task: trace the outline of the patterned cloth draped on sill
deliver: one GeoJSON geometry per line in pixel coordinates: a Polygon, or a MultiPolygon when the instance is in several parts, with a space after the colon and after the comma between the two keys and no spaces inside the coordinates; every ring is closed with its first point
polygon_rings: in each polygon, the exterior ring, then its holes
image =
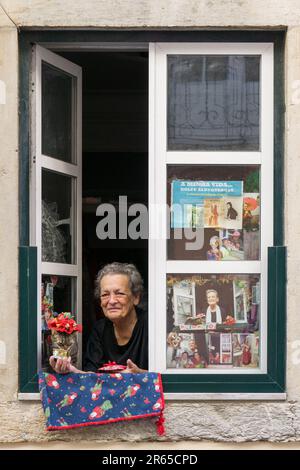
{"type": "Polygon", "coordinates": [[[157,430],[160,435],[164,433],[163,419],[164,399],[161,378],[160,374],[151,372],[137,374],[123,373],[87,373],[83,374],[77,373],[64,374],[48,373],[41,371],[39,375],[39,385],[42,403],[47,423],[47,430],[57,430],[96,425],[105,424],[123,420],[131,420],[141,418],[158,417],[157,430]]]}

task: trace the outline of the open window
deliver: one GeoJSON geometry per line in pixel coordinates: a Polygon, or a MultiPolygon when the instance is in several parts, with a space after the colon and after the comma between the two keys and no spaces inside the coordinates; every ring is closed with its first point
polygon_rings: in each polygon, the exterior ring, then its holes
{"type": "Polygon", "coordinates": [[[40,46],[35,46],[33,51],[35,83],[32,119],[34,140],[31,182],[31,245],[37,247],[37,262],[36,289],[41,294],[37,296],[37,368],[49,369],[49,357],[51,353],[51,331],[46,322],[52,314],[68,311],[76,314],[77,321],[84,324],[78,364],[80,368],[84,355],[87,341],[94,324],[103,314],[94,297],[94,283],[98,270],[106,264],[114,261],[134,263],[142,274],[145,290],[141,308],[147,308],[147,276],[148,266],[147,237],[128,237],[126,225],[123,235],[120,218],[125,210],[125,218],[131,223],[130,208],[142,205],[147,209],[148,167],[148,51],[117,51],[93,52],[63,51],[51,52],[40,46]],[[109,206],[115,229],[111,232],[105,228],[100,234],[99,227],[109,206]]]}
{"type": "Polygon", "coordinates": [[[71,47],[53,52],[34,45],[32,82],[30,189],[30,244],[20,248],[21,322],[21,392],[36,391],[36,370],[47,365],[49,331],[46,324],[48,309],[72,311],[85,326],[83,352],[88,334],[98,314],[93,303],[93,281],[99,265],[112,261],[134,262],[142,273],[146,287],[144,306],[149,311],[149,369],[163,373],[164,388],[170,398],[198,397],[203,393],[283,393],[284,386],[285,251],[275,235],[281,209],[277,201],[280,167],[274,156],[274,55],[272,42],[152,43],[136,50],[90,51],[72,51],[71,47]],[[121,230],[118,224],[115,239],[99,239],[96,234],[98,204],[109,203],[116,208],[117,220],[120,214],[119,196],[127,196],[127,211],[133,203],[148,206],[149,230],[148,240],[120,236],[121,230]]]}
{"type": "Polygon", "coordinates": [[[37,368],[46,368],[48,364],[51,331],[48,329],[47,321],[52,312],[70,311],[74,313],[78,322],[81,322],[82,245],[81,236],[81,190],[82,166],[81,149],[82,133],[81,129],[82,111],[82,74],[79,66],[37,45],[34,49],[33,57],[34,63],[32,81],[34,88],[34,94],[32,114],[32,140],[30,238],[30,244],[37,247],[37,309],[39,313],[37,319],[37,368]]]}

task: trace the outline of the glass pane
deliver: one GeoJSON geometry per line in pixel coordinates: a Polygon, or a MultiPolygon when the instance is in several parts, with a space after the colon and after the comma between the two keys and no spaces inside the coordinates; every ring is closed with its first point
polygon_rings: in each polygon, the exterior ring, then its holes
{"type": "Polygon", "coordinates": [[[252,151],[259,150],[260,145],[259,136],[260,114],[260,56],[238,56],[168,55],[168,116],[167,120],[168,134],[168,150],[229,150],[252,151]]]}
{"type": "Polygon", "coordinates": [[[52,275],[42,275],[41,292],[41,355],[42,353],[41,362],[42,370],[49,370],[49,358],[52,354],[52,344],[51,331],[48,327],[48,322],[57,314],[64,312],[71,312],[74,317],[77,318],[76,304],[76,279],[71,277],[52,275]]]}
{"type": "Polygon", "coordinates": [[[46,262],[69,263],[76,263],[75,254],[75,207],[72,186],[72,181],[74,178],[56,173],[48,170],[42,170],[42,261],[46,262]]]}
{"type": "Polygon", "coordinates": [[[42,61],[42,154],[49,156],[68,162],[74,162],[72,140],[74,137],[74,130],[72,115],[74,113],[73,98],[75,90],[75,79],[76,78],[42,61]]]}
{"type": "Polygon", "coordinates": [[[256,165],[242,166],[229,165],[225,166],[207,165],[169,165],[167,171],[167,203],[171,210],[170,221],[170,234],[167,244],[168,260],[200,260],[223,261],[260,260],[260,167],[256,165]]]}
{"type": "Polygon", "coordinates": [[[205,274],[198,275],[184,274],[168,274],[167,279],[167,368],[176,368],[180,369],[191,368],[259,368],[259,345],[260,291],[260,275],[228,274],[217,275],[205,274]]]}

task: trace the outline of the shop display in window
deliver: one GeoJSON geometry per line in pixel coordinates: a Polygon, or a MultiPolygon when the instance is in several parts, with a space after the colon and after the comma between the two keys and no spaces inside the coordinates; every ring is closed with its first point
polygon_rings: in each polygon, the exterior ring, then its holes
{"type": "Polygon", "coordinates": [[[170,228],[170,236],[167,243],[169,260],[188,260],[231,261],[258,260],[260,256],[260,213],[259,166],[232,166],[170,165],[168,169],[168,203],[171,207],[170,228]]]}
{"type": "Polygon", "coordinates": [[[259,367],[259,354],[260,276],[256,274],[218,274],[214,275],[206,274],[196,275],[168,274],[167,279],[168,306],[167,319],[167,368],[193,368],[198,360],[198,367],[207,368],[214,366],[222,367],[259,367]],[[238,345],[240,345],[242,358],[238,358],[238,345]]]}
{"type": "Polygon", "coordinates": [[[192,181],[172,180],[172,210],[171,228],[221,228],[234,229],[242,228],[243,218],[243,181],[192,181]]]}

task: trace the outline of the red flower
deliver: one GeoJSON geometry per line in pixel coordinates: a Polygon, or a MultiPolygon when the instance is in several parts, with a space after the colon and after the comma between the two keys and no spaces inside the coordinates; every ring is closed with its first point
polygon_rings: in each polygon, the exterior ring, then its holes
{"type": "Polygon", "coordinates": [[[232,325],[236,323],[236,321],[231,315],[227,315],[227,316],[224,322],[225,325],[232,325]]]}
{"type": "Polygon", "coordinates": [[[48,323],[49,328],[58,332],[69,334],[71,334],[76,331],[81,332],[82,330],[82,326],[76,323],[76,322],[70,312],[64,312],[59,314],[56,318],[51,319],[48,323]]]}

